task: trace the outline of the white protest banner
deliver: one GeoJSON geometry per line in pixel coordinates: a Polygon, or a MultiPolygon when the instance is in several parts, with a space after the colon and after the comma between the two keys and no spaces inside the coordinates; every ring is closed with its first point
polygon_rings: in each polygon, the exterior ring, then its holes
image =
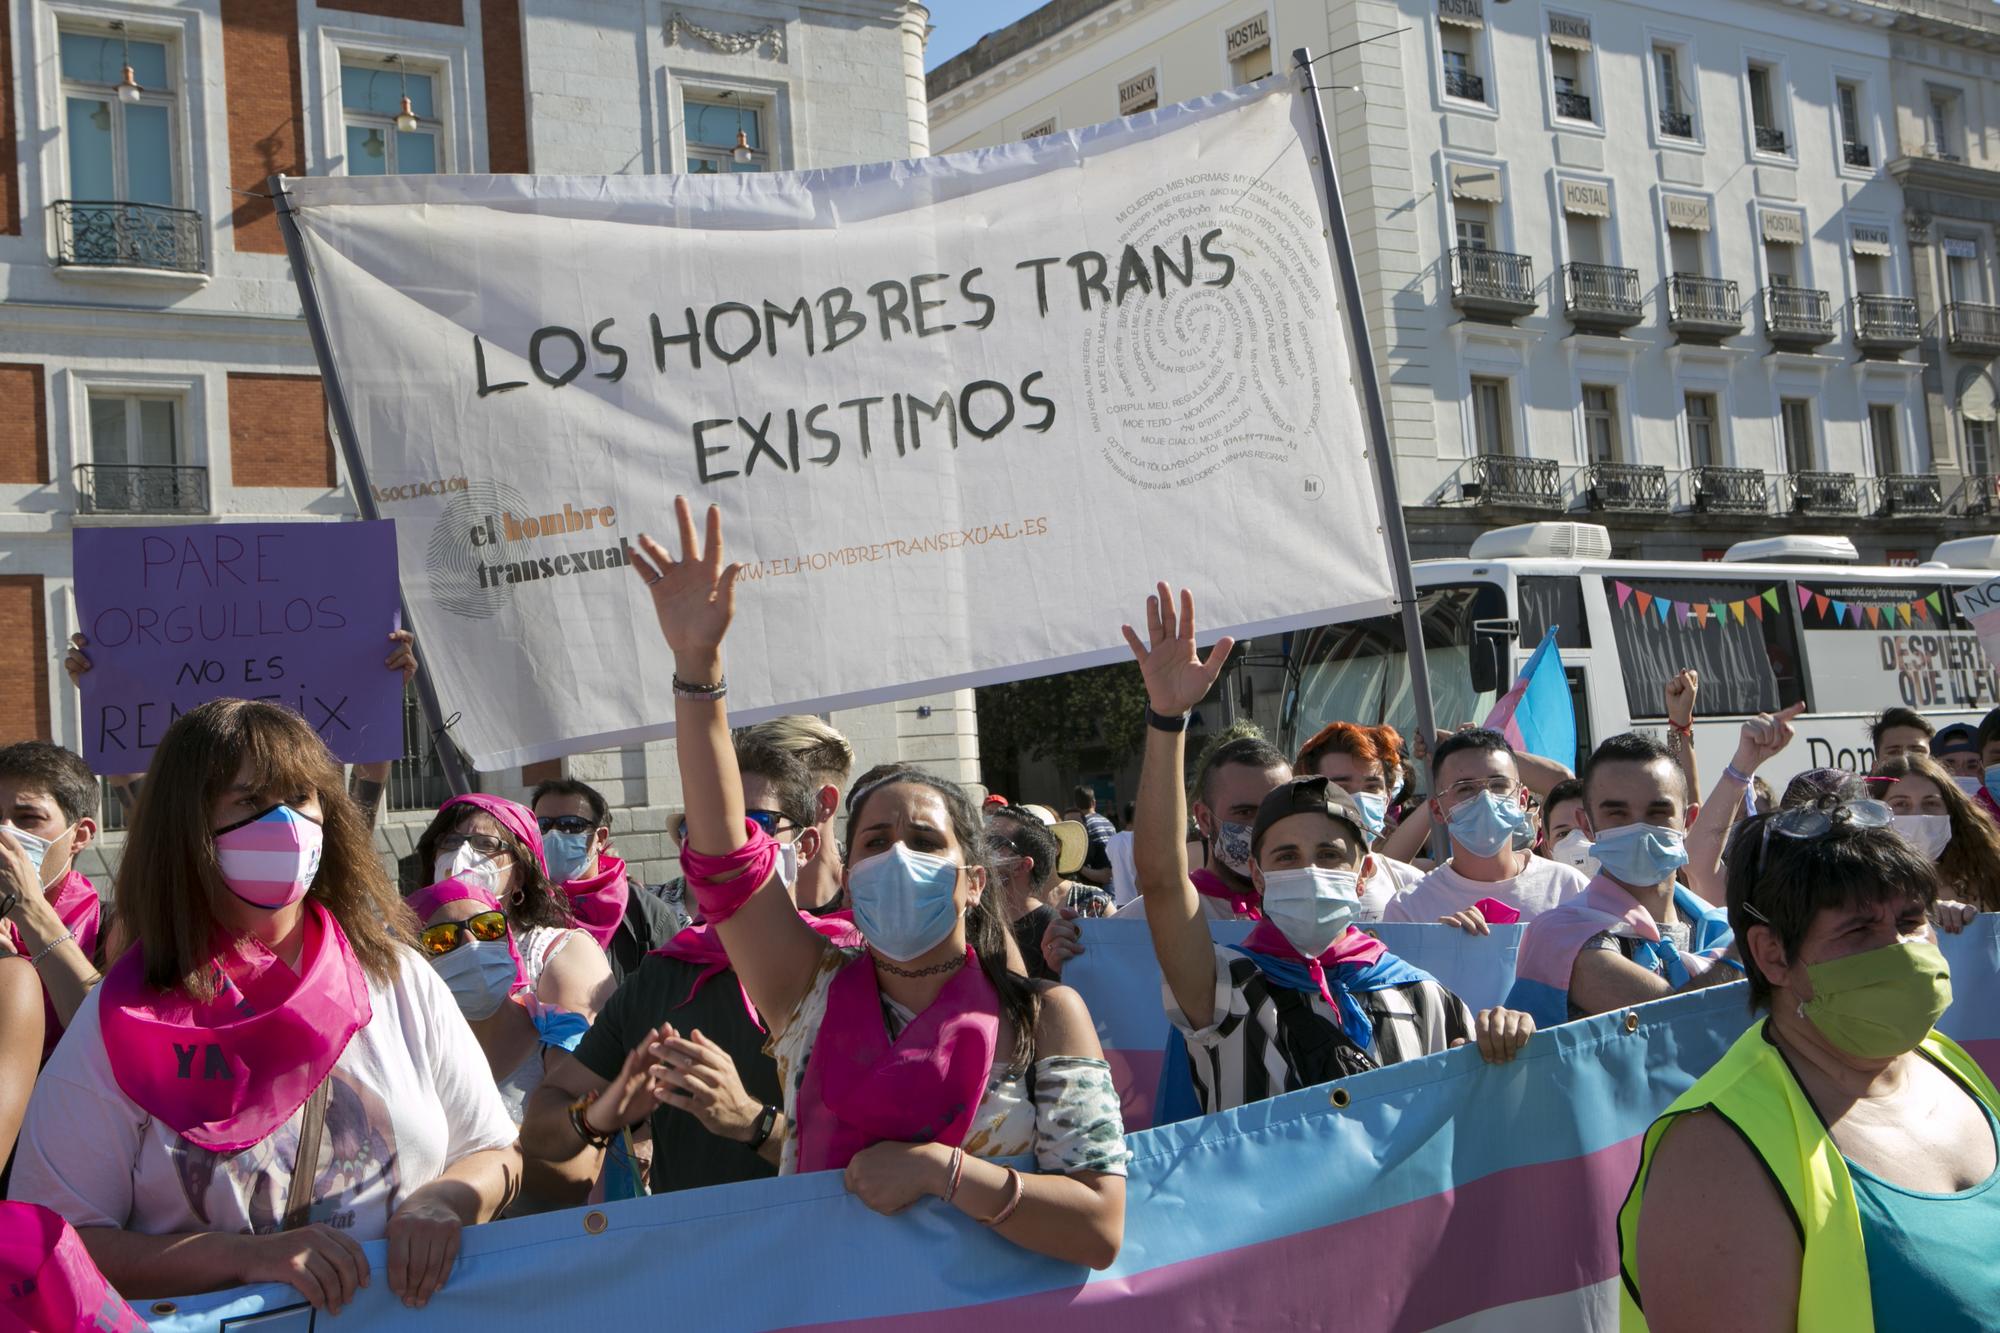
{"type": "MultiPolygon", "coordinates": [[[[1957,609],[1977,634],[1987,662],[2000,662],[2000,578],[1955,591],[1953,597],[1957,609]]],[[[1989,670],[1987,679],[1993,679],[1989,670]]]]}
{"type": "Polygon", "coordinates": [[[614,177],[317,177],[287,182],[359,459],[383,515],[396,520],[410,615],[461,744],[486,770],[671,733],[670,663],[624,548],[643,530],[670,537],[675,494],[723,508],[731,558],[749,563],[728,656],[732,718],[747,721],[1122,660],[1121,623],[1138,619],[1156,579],[1192,586],[1207,634],[1263,632],[1386,612],[1391,591],[1375,492],[1315,181],[1309,104],[1282,86],[1217,96],[1127,121],[950,157],[799,173],[614,177]]]}

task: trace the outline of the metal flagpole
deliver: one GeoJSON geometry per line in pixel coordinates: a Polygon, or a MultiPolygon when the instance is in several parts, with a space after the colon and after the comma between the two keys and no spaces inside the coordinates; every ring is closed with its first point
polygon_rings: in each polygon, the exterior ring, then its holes
{"type": "MultiPolygon", "coordinates": [[[[321,369],[324,388],[348,470],[350,485],[362,517],[373,521],[380,517],[349,408],[326,335],[321,307],[283,175],[273,175],[268,182],[315,354],[321,369]]],[[[456,796],[474,790],[456,746],[447,733],[444,712],[421,651],[414,680],[418,698],[449,785],[456,796]]],[[[402,621],[406,629],[411,625],[408,603],[398,593],[402,621]]]]}
{"type": "Polygon", "coordinates": [[[1385,538],[1402,618],[1417,726],[1426,748],[1435,744],[1435,718],[1417,598],[1387,421],[1332,150],[1308,48],[1294,50],[1295,70],[1302,78],[1312,117],[1332,254],[1339,274],[1356,379],[1361,389],[1371,442],[1370,459],[1377,486],[1385,538]]]}

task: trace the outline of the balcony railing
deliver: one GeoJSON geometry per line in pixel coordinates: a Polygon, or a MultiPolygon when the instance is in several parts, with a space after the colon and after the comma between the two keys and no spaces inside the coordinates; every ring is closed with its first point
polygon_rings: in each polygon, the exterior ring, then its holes
{"type": "Polygon", "coordinates": [[[1689,474],[1691,502],[1697,511],[1722,514],[1763,514],[1769,511],[1770,493],[1766,476],[1761,469],[1714,466],[1697,466],[1689,474]]]}
{"type": "Polygon", "coordinates": [[[200,466],[156,465],[81,464],[74,469],[81,514],[200,514],[208,512],[207,468],[200,466]]]}
{"type": "Polygon", "coordinates": [[[62,266],[119,267],[190,273],[203,273],[202,216],[195,211],[124,202],[57,200],[53,205],[57,237],[57,265],[62,266]]]}
{"type": "Polygon", "coordinates": [[[1991,516],[2000,513],[2000,474],[1973,472],[1963,478],[1950,507],[1952,512],[1968,516],[1991,516]]]}
{"type": "Polygon", "coordinates": [[[1479,318],[1508,320],[1534,312],[1537,306],[1532,261],[1526,256],[1499,251],[1458,246],[1451,251],[1453,304],[1463,312],[1479,318]]]}
{"type": "Polygon", "coordinates": [[[1859,511],[1859,484],[1856,477],[1848,473],[1813,471],[1791,473],[1790,480],[1794,511],[1801,514],[1824,515],[1856,515],[1859,511]]]}
{"type": "Polygon", "coordinates": [[[1772,343],[1779,348],[1811,349],[1831,341],[1835,335],[1830,298],[1824,290],[1785,286],[1774,286],[1764,289],[1766,333],[1772,343]]]}
{"type": "Polygon", "coordinates": [[[1639,275],[1636,270],[1590,263],[1572,262],[1564,266],[1564,289],[1565,311],[1572,323],[1581,328],[1606,329],[1613,332],[1638,324],[1645,317],[1640,297],[1639,275]]]}
{"type": "Polygon", "coordinates": [[[1915,300],[1911,298],[1864,294],[1853,298],[1850,314],[1851,328],[1856,347],[1865,353],[1894,355],[1917,347],[1921,341],[1921,327],[1915,300]]]}
{"type": "Polygon", "coordinates": [[[1668,287],[1669,327],[1685,341],[1714,341],[1741,333],[1744,327],[1741,299],[1736,281],[1677,273],[1670,276],[1668,287]]]}
{"type": "Polygon", "coordinates": [[[1990,357],[2000,354],[2000,306],[1954,301],[1944,308],[1946,339],[1950,351],[1961,355],[1990,357]]]}
{"type": "Polygon", "coordinates": [[[1865,169],[1871,165],[1871,152],[1868,144],[1855,142],[1843,142],[1842,149],[1845,165],[1865,169]]]}
{"type": "Polygon", "coordinates": [[[1493,455],[1481,455],[1468,460],[1466,477],[1460,483],[1461,495],[1469,502],[1485,505],[1512,506],[1557,511],[1564,509],[1558,464],[1552,460],[1493,455]]]}
{"type": "Polygon", "coordinates": [[[1787,151],[1787,137],[1784,130],[1757,125],[1754,129],[1754,139],[1756,148],[1761,151],[1783,154],[1787,151]]]}
{"type": "Polygon", "coordinates": [[[1877,504],[1875,512],[1879,517],[1935,516],[1945,513],[1944,495],[1939,477],[1934,473],[1915,474],[1887,474],[1876,479],[1877,504]]]}
{"type": "Polygon", "coordinates": [[[1486,102],[1483,77],[1465,71],[1447,70],[1445,76],[1445,88],[1448,95],[1458,98],[1478,102],[1486,102]]]}
{"type": "Polygon", "coordinates": [[[1588,467],[1585,478],[1590,506],[1599,510],[1625,512],[1666,512],[1670,506],[1666,471],[1662,466],[1610,463],[1599,463],[1588,467]]]}
{"type": "Polygon", "coordinates": [[[1660,134],[1665,137],[1689,139],[1694,138],[1693,117],[1691,112],[1679,111],[1661,111],[1659,119],[1660,134]]]}
{"type": "Polygon", "coordinates": [[[1587,95],[1573,92],[1557,91],[1555,95],[1555,104],[1557,115],[1564,118],[1586,121],[1594,120],[1591,98],[1587,95]]]}

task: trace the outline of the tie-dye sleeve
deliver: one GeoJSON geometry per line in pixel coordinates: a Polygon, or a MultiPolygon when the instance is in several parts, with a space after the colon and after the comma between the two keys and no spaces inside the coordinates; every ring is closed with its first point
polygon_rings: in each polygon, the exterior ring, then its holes
{"type": "Polygon", "coordinates": [[[1106,1060],[1059,1056],[1036,1061],[1033,1071],[1036,1112],[1035,1149],[1039,1170],[1055,1173],[1097,1172],[1125,1176],[1131,1155],[1125,1143],[1120,1102],[1106,1060]]]}

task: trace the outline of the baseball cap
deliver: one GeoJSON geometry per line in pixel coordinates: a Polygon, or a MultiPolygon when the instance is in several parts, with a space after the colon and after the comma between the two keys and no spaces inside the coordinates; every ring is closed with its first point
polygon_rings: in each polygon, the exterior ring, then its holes
{"type": "Polygon", "coordinates": [[[1978,754],[1980,750],[1977,730],[1969,723],[1954,723],[1939,730],[1930,742],[1930,753],[1934,756],[1952,753],[1967,753],[1978,754]]]}
{"type": "Polygon", "coordinates": [[[1359,845],[1365,850],[1367,846],[1364,822],[1359,808],[1347,792],[1322,775],[1295,778],[1273,789],[1260,803],[1252,831],[1251,848],[1254,856],[1263,836],[1273,824],[1289,816],[1301,813],[1321,813],[1350,824],[1359,845]]]}

